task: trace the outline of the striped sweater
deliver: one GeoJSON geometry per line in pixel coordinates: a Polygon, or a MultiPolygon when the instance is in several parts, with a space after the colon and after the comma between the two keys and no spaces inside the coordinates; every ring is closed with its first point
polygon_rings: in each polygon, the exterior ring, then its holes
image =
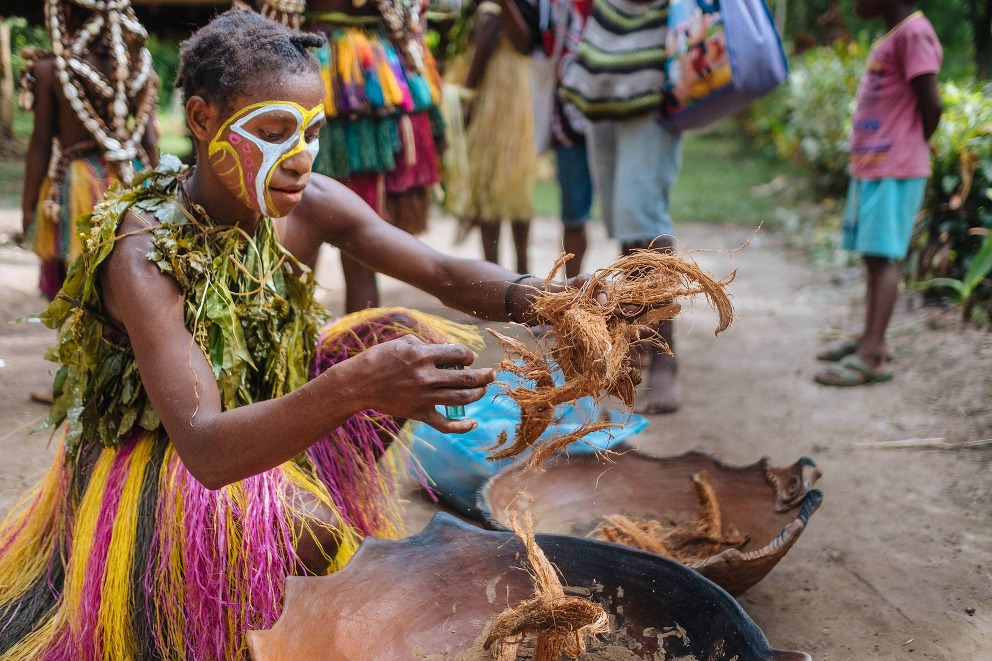
{"type": "Polygon", "coordinates": [[[659,108],[666,83],[665,63],[666,57],[665,41],[667,30],[669,0],[655,0],[651,2],[635,2],[631,0],[594,0],[592,12],[588,20],[575,63],[568,69],[564,83],[564,95],[591,120],[620,119],[652,112],[659,108]]]}

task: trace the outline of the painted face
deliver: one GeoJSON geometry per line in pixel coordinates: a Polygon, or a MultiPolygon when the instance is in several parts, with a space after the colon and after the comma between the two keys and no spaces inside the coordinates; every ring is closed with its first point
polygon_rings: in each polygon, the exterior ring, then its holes
{"type": "Polygon", "coordinates": [[[235,112],[221,127],[210,143],[208,153],[211,166],[224,184],[252,209],[264,215],[279,217],[287,215],[302,197],[302,187],[294,185],[288,188],[270,188],[274,174],[286,160],[304,151],[310,154],[311,164],[318,151],[317,135],[324,116],[323,104],[308,110],[291,101],[271,100],[250,105],[235,112]]]}

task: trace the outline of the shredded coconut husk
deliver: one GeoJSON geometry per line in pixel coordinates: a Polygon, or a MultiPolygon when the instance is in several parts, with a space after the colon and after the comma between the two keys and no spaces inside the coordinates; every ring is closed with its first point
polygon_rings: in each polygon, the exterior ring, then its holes
{"type": "MultiPolygon", "coordinates": [[[[680,299],[702,294],[719,315],[716,333],[724,331],[733,320],[733,308],[725,289],[737,272],[720,281],[701,269],[686,251],[677,254],[648,249],[635,251],[620,258],[612,266],[596,271],[581,288],[558,291],[542,290],[533,301],[533,309],[553,331],[532,339],[534,346],[489,329],[506,353],[499,369],[510,371],[535,386],[508,389],[508,394],[522,410],[512,444],[504,432],[490,450],[489,460],[513,458],[532,446],[553,421],[555,407],[590,395],[598,401],[611,395],[620,401],[628,412],[632,409],[641,371],[631,361],[631,349],[648,345],[672,353],[664,339],[650,327],[681,312],[680,299]],[[552,374],[559,368],[564,379],[562,385],[556,385],[552,374]]],[[[553,453],[593,432],[621,426],[607,421],[590,421],[573,432],[554,437],[536,447],[528,464],[539,467],[553,453]]],[[[549,281],[573,255],[563,254],[551,269],[549,281]]]]}
{"type": "Polygon", "coordinates": [[[603,523],[590,534],[593,538],[617,543],[662,555],[683,563],[699,562],[730,548],[741,548],[750,538],[731,527],[725,532],[717,498],[709,473],[703,472],[691,476],[697,490],[698,502],[695,520],[663,521],[652,519],[637,521],[622,515],[610,515],[603,518],[603,523]]]}
{"type": "Polygon", "coordinates": [[[575,659],[586,650],[586,638],[610,632],[609,617],[601,605],[581,597],[565,595],[555,567],[551,564],[535,541],[532,520],[529,513],[525,513],[524,528],[519,528],[515,517],[511,516],[510,525],[515,533],[524,543],[536,593],[534,597],[524,600],[515,607],[506,609],[495,618],[482,648],[491,652],[492,661],[516,661],[518,649],[527,635],[536,637],[533,661],[558,661],[563,651],[570,658],[575,659]]]}

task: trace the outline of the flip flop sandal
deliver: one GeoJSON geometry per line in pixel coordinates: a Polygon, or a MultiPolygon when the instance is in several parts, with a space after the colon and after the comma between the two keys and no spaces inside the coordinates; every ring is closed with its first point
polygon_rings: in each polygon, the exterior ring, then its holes
{"type": "Polygon", "coordinates": [[[855,355],[850,355],[827,367],[819,373],[815,375],[814,380],[823,385],[839,387],[849,387],[883,382],[891,380],[895,373],[888,366],[876,369],[867,364],[855,355]]]}
{"type": "Polygon", "coordinates": [[[828,346],[816,355],[817,360],[823,361],[834,362],[838,361],[856,352],[859,345],[859,341],[855,339],[849,339],[836,342],[828,346]]]}
{"type": "MultiPolygon", "coordinates": [[[[838,341],[830,345],[816,355],[817,360],[828,362],[837,362],[850,355],[856,353],[859,347],[859,340],[853,339],[838,341]]],[[[886,354],[886,361],[890,363],[893,359],[892,353],[886,354]]]]}

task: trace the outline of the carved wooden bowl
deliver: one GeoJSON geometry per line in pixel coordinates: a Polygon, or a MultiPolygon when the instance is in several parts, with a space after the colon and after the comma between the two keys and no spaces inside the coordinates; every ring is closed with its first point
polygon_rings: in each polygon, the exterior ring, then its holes
{"type": "Polygon", "coordinates": [[[697,508],[697,494],[690,476],[705,470],[711,474],[725,525],[732,525],[750,538],[741,549],[729,549],[706,559],[687,565],[737,596],[764,578],[795,543],[823,498],[820,491],[811,487],[821,474],[809,458],[804,457],[788,468],[770,467],[767,458],[747,467],[728,466],[707,453],[696,451],[673,457],[655,457],[633,450],[614,457],[612,463],[596,456],[575,457],[555,463],[542,472],[524,469],[519,463],[500,470],[479,489],[478,506],[488,527],[507,531],[510,512],[530,511],[536,531],[584,536],[596,528],[604,515],[619,514],[635,517],[657,517],[692,514],[697,508]]]}
{"type": "MultiPolygon", "coordinates": [[[[419,535],[394,542],[368,538],[344,569],[325,577],[290,577],[283,614],[271,630],[249,632],[249,649],[254,660],[315,659],[341,661],[481,661],[490,657],[479,649],[490,621],[505,608],[533,595],[532,579],[522,567],[525,556],[522,544],[511,533],[481,530],[441,512],[419,535]]],[[[624,654],[617,656],[617,648],[583,654],[584,660],[655,659],[663,644],[664,657],[750,661],[812,661],[805,653],[776,651],[735,600],[709,580],[679,564],[655,555],[591,540],[559,535],[537,534],[537,542],[560,571],[568,593],[585,595],[599,602],[610,612],[618,632],[610,635],[624,641],[624,654]],[[662,637],[677,625],[686,635],[662,637]]]]}

